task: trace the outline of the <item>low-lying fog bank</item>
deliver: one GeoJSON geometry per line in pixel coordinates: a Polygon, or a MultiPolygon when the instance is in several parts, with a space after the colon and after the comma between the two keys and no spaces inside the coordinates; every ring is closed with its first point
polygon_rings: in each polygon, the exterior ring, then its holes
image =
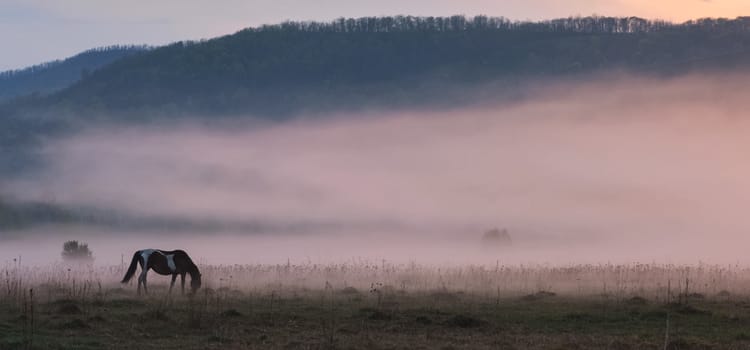
{"type": "MultiPolygon", "coordinates": [[[[86,298],[118,298],[136,295],[136,279],[124,286],[120,283],[129,265],[132,252],[143,244],[156,247],[175,246],[187,249],[199,265],[206,297],[214,290],[223,295],[272,295],[293,298],[338,293],[375,297],[381,292],[391,295],[415,292],[444,298],[448,292],[486,297],[549,296],[549,292],[569,296],[608,296],[621,301],[635,296],[652,300],[675,299],[684,292],[696,293],[709,298],[746,298],[750,289],[750,266],[748,262],[719,264],[717,258],[710,264],[697,262],[702,257],[675,253],[654,261],[636,263],[632,260],[662,254],[658,249],[641,250],[634,246],[618,246],[614,243],[585,245],[576,244],[536,247],[525,241],[511,248],[493,251],[475,242],[438,239],[428,243],[414,241],[413,237],[402,233],[399,237],[388,235],[334,237],[326,235],[272,237],[268,236],[250,237],[246,235],[210,237],[190,237],[172,234],[169,243],[160,237],[140,233],[107,238],[99,235],[88,240],[96,258],[93,264],[52,261],[59,253],[60,244],[48,236],[33,242],[38,236],[0,246],[0,283],[9,288],[11,299],[32,288],[37,295],[86,298]],[[24,251],[22,257],[12,255],[24,251]],[[607,252],[621,252],[613,256],[607,252]]],[[[170,278],[151,272],[148,279],[149,287],[157,298],[165,295],[170,278]]],[[[728,256],[740,250],[735,248],[728,256]]]]}
{"type": "Polygon", "coordinates": [[[444,267],[467,265],[479,265],[493,267],[498,264],[515,266],[524,265],[568,266],[578,264],[620,264],[643,263],[697,265],[702,263],[750,266],[750,257],[745,252],[745,247],[727,242],[709,242],[699,237],[688,237],[679,241],[669,237],[655,237],[646,244],[642,241],[625,237],[573,237],[566,239],[554,235],[544,236],[511,231],[513,242],[510,246],[488,243],[481,239],[482,235],[476,232],[458,232],[454,234],[435,234],[428,237],[422,232],[372,232],[353,235],[344,233],[304,235],[296,234],[194,233],[186,234],[158,231],[148,233],[123,231],[107,232],[100,229],[74,228],[25,230],[22,238],[4,239],[0,245],[0,264],[7,264],[19,257],[24,265],[42,265],[60,262],[63,242],[73,240],[87,243],[93,252],[95,266],[127,265],[137,249],[154,248],[168,250],[185,249],[199,265],[290,264],[321,264],[364,263],[378,265],[384,261],[393,264],[417,264],[425,266],[444,267]]]}
{"type": "Polygon", "coordinates": [[[747,76],[684,76],[665,80],[618,76],[556,84],[539,89],[518,103],[498,105],[489,101],[478,107],[441,111],[411,111],[311,118],[270,125],[211,127],[191,125],[112,127],[98,126],[63,140],[51,140],[45,150],[47,166],[37,173],[0,183],[0,192],[24,200],[50,201],[63,206],[101,208],[141,215],[238,222],[258,220],[282,225],[286,222],[341,223],[334,233],[325,232],[206,234],[149,231],[98,234],[90,229],[59,233],[57,228],[35,229],[26,240],[6,239],[0,246],[0,257],[22,255],[33,261],[56,259],[64,239],[89,241],[99,262],[115,263],[138,248],[182,248],[209,264],[303,261],[340,261],[357,258],[434,263],[491,263],[495,261],[557,263],[628,261],[697,263],[701,261],[725,263],[748,261],[742,248],[750,244],[750,220],[746,213],[750,200],[750,166],[747,161],[750,127],[747,76]],[[492,227],[509,228],[514,243],[511,249],[496,251],[481,246],[481,232],[492,227]]]}

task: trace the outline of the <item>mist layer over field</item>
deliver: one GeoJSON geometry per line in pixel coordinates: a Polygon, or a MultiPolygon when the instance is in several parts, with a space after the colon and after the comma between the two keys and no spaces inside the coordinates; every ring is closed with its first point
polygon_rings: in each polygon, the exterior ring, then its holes
{"type": "Polygon", "coordinates": [[[51,200],[68,207],[100,208],[129,215],[227,223],[231,228],[222,232],[108,231],[90,228],[37,228],[24,234],[33,241],[11,240],[0,246],[0,254],[57,258],[63,239],[89,240],[99,261],[114,262],[140,248],[184,248],[207,263],[279,263],[288,261],[343,261],[354,258],[445,263],[531,262],[551,263],[659,261],[664,262],[750,262],[743,252],[750,242],[747,209],[750,202],[750,166],[748,160],[750,126],[747,76],[695,76],[667,79],[642,78],[619,75],[557,84],[531,90],[522,101],[497,103],[493,102],[450,110],[352,113],[273,124],[210,127],[193,124],[92,128],[67,139],[50,141],[45,149],[46,169],[2,184],[3,191],[20,200],[51,200]],[[507,228],[515,244],[499,250],[482,246],[481,233],[492,227],[507,228]],[[248,225],[259,229],[244,232],[248,225]]]}

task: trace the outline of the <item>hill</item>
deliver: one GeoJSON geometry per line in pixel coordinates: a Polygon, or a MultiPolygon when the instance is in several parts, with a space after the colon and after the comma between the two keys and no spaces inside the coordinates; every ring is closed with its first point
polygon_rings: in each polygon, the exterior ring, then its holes
{"type": "Polygon", "coordinates": [[[274,116],[310,111],[371,105],[412,105],[437,101],[454,86],[533,77],[544,78],[602,70],[621,69],[671,74],[675,69],[717,68],[725,65],[727,57],[738,57],[739,64],[746,65],[750,43],[750,19],[706,20],[676,24],[632,18],[585,17],[539,22],[514,22],[499,18],[455,16],[447,18],[397,17],[342,19],[330,23],[292,22],[243,30],[235,34],[201,42],[180,42],[116,62],[57,94],[33,103],[62,110],[94,113],[183,114],[250,114],[274,116]]]}
{"type": "Polygon", "coordinates": [[[24,155],[39,138],[103,121],[133,123],[189,117],[207,120],[250,116],[277,120],[301,114],[320,114],[338,110],[459,105],[481,98],[471,94],[492,83],[491,97],[519,95],[518,86],[531,79],[542,85],[556,79],[603,71],[622,70],[648,74],[676,74],[698,70],[745,69],[750,61],[750,18],[724,19],[706,19],[677,24],[636,18],[579,17],[537,22],[517,22],[502,18],[453,16],[446,18],[397,16],[345,19],[328,22],[288,22],[243,30],[231,35],[197,42],[179,42],[122,58],[91,72],[72,85],[48,96],[30,95],[0,106],[0,168],[20,170],[30,157],[24,155]]]}
{"type": "Polygon", "coordinates": [[[86,51],[66,59],[47,62],[22,69],[0,72],[0,101],[8,100],[16,97],[33,94],[46,95],[67,87],[87,76],[92,72],[116,60],[148,49],[143,46],[110,46],[86,51]]]}
{"type": "Polygon", "coordinates": [[[75,218],[73,214],[60,207],[46,203],[17,203],[9,202],[0,198],[0,231],[23,228],[35,224],[60,223],[73,222],[75,218]]]}

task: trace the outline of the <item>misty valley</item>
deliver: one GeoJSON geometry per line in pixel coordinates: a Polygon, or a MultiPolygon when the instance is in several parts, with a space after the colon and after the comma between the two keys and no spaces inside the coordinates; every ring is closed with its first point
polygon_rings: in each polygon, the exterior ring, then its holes
{"type": "Polygon", "coordinates": [[[24,69],[0,73],[0,349],[658,349],[740,349],[750,346],[750,224],[746,213],[750,198],[748,68],[750,25],[747,17],[671,22],[630,17],[576,17],[544,21],[515,21],[497,17],[424,17],[396,16],[285,23],[249,28],[218,38],[153,46],[112,46],[24,69]]]}

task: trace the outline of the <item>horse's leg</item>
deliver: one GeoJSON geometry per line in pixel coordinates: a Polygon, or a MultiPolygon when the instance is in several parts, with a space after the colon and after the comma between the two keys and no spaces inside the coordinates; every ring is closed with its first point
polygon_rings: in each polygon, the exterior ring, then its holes
{"type": "Polygon", "coordinates": [[[138,278],[138,284],[137,293],[140,297],[141,293],[141,285],[143,284],[145,289],[145,270],[142,270],[142,271],[138,278]]]}
{"type": "MultiPolygon", "coordinates": [[[[139,283],[142,281],[145,295],[146,294],[148,294],[147,283],[147,271],[148,270],[144,269],[141,274],[139,278],[139,283]]],[[[140,289],[139,290],[140,292],[140,289]]]]}
{"type": "Polygon", "coordinates": [[[184,295],[185,287],[185,274],[184,272],[180,274],[181,279],[181,283],[182,295],[184,295]]]}
{"type": "Polygon", "coordinates": [[[140,266],[142,271],[138,278],[137,293],[138,296],[142,295],[141,294],[141,290],[142,276],[145,271],[143,262],[140,259],[138,262],[140,266]]]}
{"type": "Polygon", "coordinates": [[[169,290],[170,295],[176,281],[177,275],[178,274],[172,274],[171,282],[169,290]]]}

